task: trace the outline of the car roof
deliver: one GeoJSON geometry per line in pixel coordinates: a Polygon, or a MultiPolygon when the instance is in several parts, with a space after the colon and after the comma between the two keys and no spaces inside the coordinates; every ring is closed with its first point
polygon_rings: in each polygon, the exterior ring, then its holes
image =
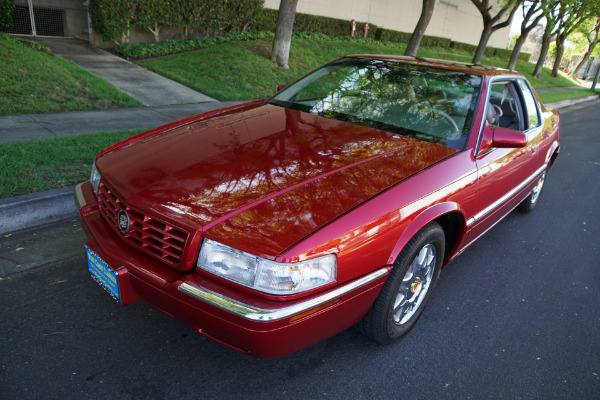
{"type": "Polygon", "coordinates": [[[410,56],[371,54],[352,54],[345,57],[360,58],[365,58],[381,60],[399,61],[408,63],[428,66],[465,72],[474,74],[495,76],[498,75],[513,75],[522,76],[520,73],[506,69],[489,66],[478,65],[464,62],[431,58],[414,57],[410,56]]]}

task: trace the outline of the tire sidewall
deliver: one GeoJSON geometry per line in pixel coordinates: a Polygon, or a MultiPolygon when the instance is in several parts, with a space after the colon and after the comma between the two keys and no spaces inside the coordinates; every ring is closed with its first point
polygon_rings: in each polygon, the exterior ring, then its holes
{"type": "MultiPolygon", "coordinates": [[[[544,180],[542,185],[535,201],[536,202],[532,202],[533,189],[529,194],[519,205],[516,210],[523,213],[529,213],[533,211],[536,206],[539,202],[541,196],[546,185],[546,181],[548,177],[548,168],[543,172],[544,180]]],[[[541,179],[541,175],[537,180],[541,179]]]]}

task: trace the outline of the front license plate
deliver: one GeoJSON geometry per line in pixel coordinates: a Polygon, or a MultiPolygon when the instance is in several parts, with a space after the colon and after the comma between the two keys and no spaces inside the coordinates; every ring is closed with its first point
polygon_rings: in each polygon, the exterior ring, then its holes
{"type": "Polygon", "coordinates": [[[97,282],[116,300],[120,302],[119,280],[116,271],[109,266],[104,260],[86,246],[88,265],[89,270],[93,279],[97,282]]]}

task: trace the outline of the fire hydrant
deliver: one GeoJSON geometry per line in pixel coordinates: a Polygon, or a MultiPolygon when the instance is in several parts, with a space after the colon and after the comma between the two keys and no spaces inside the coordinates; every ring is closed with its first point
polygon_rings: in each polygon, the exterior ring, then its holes
{"type": "Polygon", "coordinates": [[[356,23],[354,19],[352,19],[351,22],[351,37],[354,37],[356,29],[356,23]]]}
{"type": "Polygon", "coordinates": [[[363,38],[366,38],[368,33],[369,27],[368,23],[365,23],[363,29],[363,38]]]}

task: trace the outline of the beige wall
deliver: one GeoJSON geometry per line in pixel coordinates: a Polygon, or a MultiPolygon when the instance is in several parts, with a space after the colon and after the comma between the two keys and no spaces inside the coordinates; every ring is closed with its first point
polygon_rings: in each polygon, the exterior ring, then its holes
{"type": "MultiPolygon", "coordinates": [[[[420,16],[422,0],[298,0],[297,12],[324,16],[342,19],[364,21],[375,24],[380,27],[405,32],[412,32],[420,16]]],[[[438,0],[435,5],[434,13],[425,34],[431,36],[446,37],[456,41],[477,45],[483,28],[482,17],[470,0],[438,0]]],[[[488,43],[490,47],[506,48],[509,34],[509,27],[494,32],[488,43]]],[[[265,8],[279,9],[280,0],[265,0],[265,8]]]]}

